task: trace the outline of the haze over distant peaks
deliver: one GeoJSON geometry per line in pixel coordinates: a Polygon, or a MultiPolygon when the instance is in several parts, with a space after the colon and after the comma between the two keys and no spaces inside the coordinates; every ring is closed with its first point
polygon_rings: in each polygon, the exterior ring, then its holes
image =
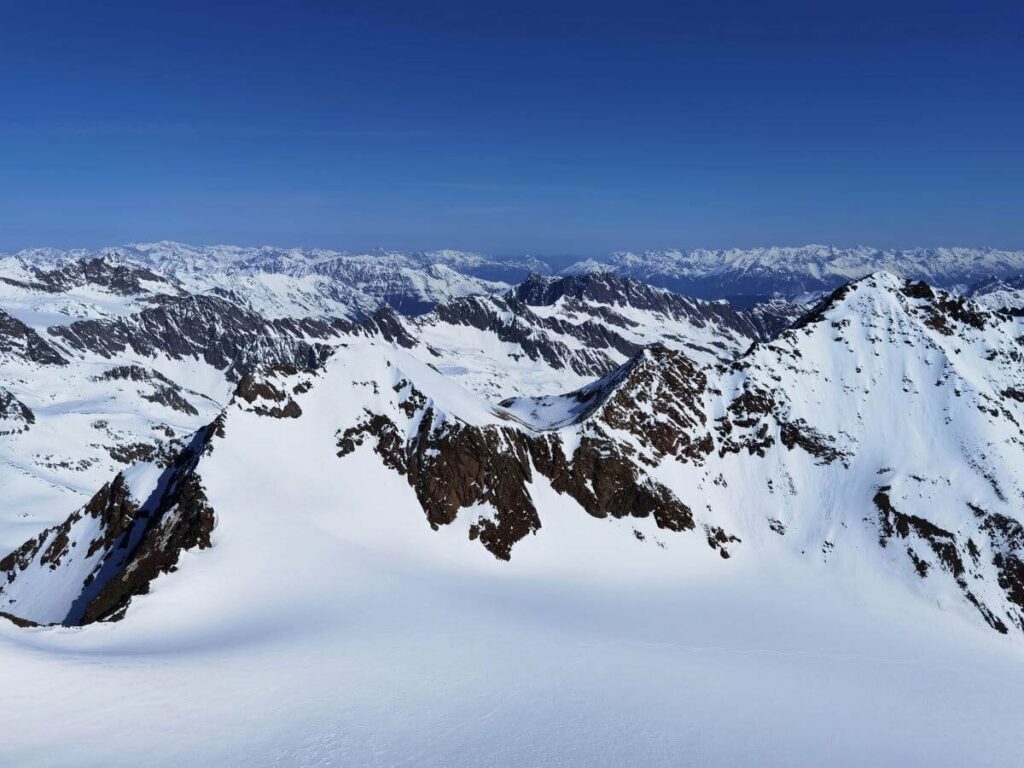
{"type": "Polygon", "coordinates": [[[847,248],[825,245],[739,249],[648,250],[641,252],[618,251],[601,258],[582,259],[562,269],[540,256],[504,257],[447,249],[428,251],[398,251],[379,249],[367,252],[342,251],[319,248],[289,248],[222,245],[199,246],[165,241],[92,249],[27,249],[6,257],[37,265],[53,265],[99,257],[129,260],[182,280],[213,274],[248,275],[272,273],[321,276],[368,290],[369,295],[395,305],[395,296],[401,296],[400,310],[425,311],[440,299],[498,290],[524,280],[529,274],[579,274],[591,272],[610,272],[699,298],[795,296],[832,289],[876,271],[887,271],[907,279],[924,280],[936,287],[962,290],[986,280],[1014,278],[1024,272],[1024,250],[960,247],[883,249],[861,246],[847,248]]]}

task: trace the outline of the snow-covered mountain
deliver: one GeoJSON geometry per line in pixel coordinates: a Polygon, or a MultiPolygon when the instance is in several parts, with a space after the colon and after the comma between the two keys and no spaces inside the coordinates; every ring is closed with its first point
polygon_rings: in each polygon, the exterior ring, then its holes
{"type": "Polygon", "coordinates": [[[515,395],[540,394],[565,386],[579,386],[608,373],[654,342],[684,351],[699,362],[731,360],[757,340],[768,340],[802,313],[806,307],[781,300],[739,313],[726,303],[692,299],[606,272],[554,278],[534,275],[503,295],[466,297],[441,304],[428,314],[406,319],[396,315],[378,316],[368,323],[382,337],[408,349],[479,394],[496,401],[515,395]]]}
{"type": "Polygon", "coordinates": [[[550,273],[548,266],[535,259],[493,259],[477,254],[448,250],[407,253],[380,251],[363,254],[316,249],[222,246],[193,246],[169,241],[89,250],[30,249],[0,258],[0,273],[16,268],[46,274],[81,273],[83,264],[132,265],[150,270],[194,293],[218,290],[236,292],[255,303],[260,311],[281,311],[283,298],[300,299],[310,306],[319,304],[341,316],[363,313],[384,303],[406,313],[422,313],[441,301],[461,296],[483,294],[504,290],[532,273],[550,273]]]}
{"type": "MultiPolygon", "coordinates": [[[[453,524],[497,558],[514,562],[519,542],[545,533],[546,500],[557,498],[580,518],[625,520],[628,536],[671,551],[677,536],[698,535],[724,559],[750,551],[769,557],[807,559],[833,568],[882,572],[900,588],[977,618],[1000,632],[1024,633],[1024,531],[1017,512],[1024,495],[1024,372],[1020,365],[1021,319],[880,272],[838,290],[779,337],[726,361],[698,360],[682,349],[650,345],[603,377],[573,392],[487,402],[427,363],[437,350],[416,354],[378,340],[341,342],[323,365],[274,366],[243,376],[226,411],[198,433],[120,473],[66,521],[32,538],[0,563],[7,583],[0,587],[0,610],[27,622],[76,624],[122,614],[134,596],[147,592],[153,579],[177,566],[181,551],[217,545],[216,518],[243,516],[220,533],[230,549],[229,531],[250,516],[270,521],[276,509],[252,494],[268,446],[291,446],[289,460],[333,476],[354,459],[363,469],[376,463],[378,482],[407,483],[414,502],[434,530],[453,524]]],[[[521,297],[551,305],[617,287],[636,290],[632,304],[649,295],[636,285],[604,281],[595,285],[536,280],[520,286],[521,297]]],[[[157,387],[165,400],[183,399],[167,380],[116,368],[104,375],[157,387]]],[[[302,492],[314,500],[331,495],[305,472],[302,492]]],[[[358,508],[372,509],[376,502],[349,493],[358,508]]]]}
{"type": "Polygon", "coordinates": [[[317,365],[339,341],[352,335],[377,337],[404,345],[485,396],[497,400],[549,391],[554,384],[577,386],[610,371],[653,341],[685,348],[702,359],[727,358],[749,345],[759,331],[725,304],[694,301],[622,279],[599,276],[553,280],[536,276],[503,295],[449,300],[424,317],[405,317],[327,275],[217,272],[168,274],[106,253],[79,260],[7,261],[0,277],[0,297],[9,311],[0,310],[0,380],[4,389],[5,432],[16,434],[0,446],[0,492],[11,527],[0,530],[0,541],[14,545],[31,527],[56,521],[71,500],[85,498],[110,475],[140,457],[157,454],[171,437],[187,434],[204,425],[246,371],[265,364],[317,365]],[[579,295],[555,296],[566,289],[579,295]]]}
{"type": "Polygon", "coordinates": [[[860,278],[877,271],[887,271],[909,279],[922,280],[934,286],[949,289],[968,286],[983,279],[1011,276],[1024,272],[1024,251],[1011,251],[986,248],[920,248],[901,250],[884,250],[865,247],[843,248],[821,245],[744,249],[710,249],[646,251],[642,253],[616,252],[606,258],[581,261],[567,268],[565,274],[608,271],[693,296],[709,298],[782,295],[792,297],[811,291],[830,291],[850,280],[860,278]]]}
{"type": "Polygon", "coordinates": [[[24,532],[64,516],[67,506],[78,504],[114,473],[141,458],[157,455],[168,441],[201,428],[224,406],[237,380],[252,366],[270,363],[312,364],[324,358],[338,337],[358,327],[352,319],[375,308],[377,303],[324,277],[262,273],[228,278],[223,273],[206,273],[202,287],[121,258],[105,255],[79,259],[52,259],[41,263],[11,258],[0,263],[0,365],[5,437],[0,444],[0,540],[4,547],[24,538],[24,532]]]}
{"type": "MultiPolygon", "coordinates": [[[[139,763],[155,744],[179,762],[208,761],[223,736],[180,741],[181,731],[230,733],[232,760],[374,764],[420,754],[425,764],[492,760],[495,748],[514,762],[556,762],[566,757],[523,743],[572,722],[597,723],[571,752],[581,762],[672,764],[679,754],[700,758],[676,732],[680,722],[699,722],[713,734],[736,707],[810,762],[824,762],[837,742],[864,756],[848,731],[852,721],[888,756],[902,755],[907,733],[927,733],[931,761],[1004,763],[1018,752],[1012,738],[1024,623],[1024,346],[1024,318],[1010,277],[953,294],[885,272],[870,274],[808,305],[778,297],[740,309],[725,301],[689,298],[603,269],[558,276],[531,274],[510,287],[488,282],[480,294],[438,291],[429,311],[402,315],[376,278],[348,284],[353,261],[333,272],[334,256],[280,270],[89,254],[8,258],[0,264],[0,671],[11,695],[0,702],[0,719],[66,725],[50,763],[74,762],[69,744],[83,744],[104,764],[139,763]],[[81,716],[127,686],[162,720],[138,722],[131,745],[117,738],[124,725],[81,716]],[[381,712],[431,712],[437,686],[467,686],[431,723],[412,717],[385,724],[390,736],[378,745],[381,712]],[[959,706],[954,722],[934,720],[935,696],[959,706]],[[902,693],[900,712],[877,708],[895,687],[902,693]],[[576,702],[599,713],[574,722],[576,702]],[[981,723],[1000,737],[978,740],[981,723]],[[59,677],[60,689],[35,685],[59,677]]],[[[30,765],[40,732],[7,733],[0,757],[30,765]]],[[[462,268],[451,256],[413,269],[425,279],[462,268]]],[[[744,763],[758,758],[739,739],[720,744],[714,750],[744,763]]]]}
{"type": "Polygon", "coordinates": [[[1019,314],[1024,311],[1024,274],[1019,274],[1001,279],[997,278],[986,280],[972,286],[966,293],[977,302],[993,310],[1005,310],[1019,314]]]}
{"type": "MultiPolygon", "coordinates": [[[[465,296],[501,293],[531,275],[552,276],[557,270],[536,257],[503,258],[452,250],[410,252],[382,251],[358,253],[317,249],[226,246],[196,246],[168,241],[85,250],[31,249],[0,257],[0,274],[19,269],[83,273],[83,263],[127,263],[146,270],[158,278],[178,283],[192,293],[216,289],[247,293],[260,310],[283,312],[283,301],[289,297],[338,315],[364,315],[384,303],[405,314],[423,314],[438,303],[465,296]]],[[[652,250],[641,253],[615,252],[604,258],[579,261],[560,271],[563,276],[606,271],[689,296],[712,300],[727,298],[740,310],[777,295],[798,301],[810,294],[827,293],[846,282],[881,270],[943,288],[965,291],[982,282],[1019,276],[1024,270],[1024,252],[984,248],[920,248],[896,250],[810,245],[745,249],[652,250]]]]}

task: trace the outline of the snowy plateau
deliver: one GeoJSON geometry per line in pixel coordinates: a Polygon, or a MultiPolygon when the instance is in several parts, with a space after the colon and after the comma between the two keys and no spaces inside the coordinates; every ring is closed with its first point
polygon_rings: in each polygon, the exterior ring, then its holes
{"type": "Polygon", "coordinates": [[[0,256],[0,766],[681,766],[1018,766],[1024,742],[1024,253],[960,248],[889,251],[824,247],[616,254],[558,269],[538,258],[499,258],[455,251],[411,253],[193,246],[164,242],[85,251],[34,250],[0,256]]]}

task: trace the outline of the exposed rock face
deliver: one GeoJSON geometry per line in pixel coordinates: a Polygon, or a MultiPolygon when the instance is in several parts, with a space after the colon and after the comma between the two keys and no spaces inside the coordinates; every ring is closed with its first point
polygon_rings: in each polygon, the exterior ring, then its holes
{"type": "Polygon", "coordinates": [[[416,341],[409,333],[394,310],[390,307],[383,307],[364,320],[361,324],[361,329],[370,336],[377,336],[388,342],[406,348],[411,348],[416,345],[416,341]]]}
{"type": "MultiPolygon", "coordinates": [[[[138,383],[152,383],[152,391],[142,394],[143,398],[151,402],[159,403],[179,412],[195,416],[200,412],[184,397],[187,391],[173,381],[154,370],[137,365],[123,365],[109,369],[97,377],[98,380],[111,381],[130,381],[138,383]]],[[[204,397],[193,392],[192,397],[204,397]]]]}
{"type": "Polygon", "coordinates": [[[57,350],[47,342],[34,330],[4,311],[0,309],[0,354],[11,354],[28,361],[45,365],[66,365],[67,362],[57,350]]]}
{"type": "Polygon", "coordinates": [[[5,282],[48,293],[61,293],[86,285],[104,288],[112,293],[124,296],[136,295],[145,292],[144,284],[149,283],[168,288],[172,285],[166,278],[142,266],[123,262],[105,255],[71,261],[52,269],[36,267],[31,268],[32,281],[27,283],[4,278],[5,282]]]}
{"type": "Polygon", "coordinates": [[[578,325],[553,317],[542,317],[532,312],[527,305],[512,297],[469,297],[438,306],[423,322],[429,322],[434,319],[453,326],[463,326],[492,333],[500,343],[517,345],[529,360],[540,361],[555,369],[569,369],[582,376],[601,375],[615,369],[616,363],[607,351],[617,351],[626,355],[636,354],[641,347],[620,336],[603,324],[588,321],[578,325]],[[563,335],[585,342],[583,349],[572,348],[558,337],[563,335]]]}
{"type": "Polygon", "coordinates": [[[616,314],[613,308],[624,307],[653,312],[674,319],[686,319],[696,327],[712,326],[732,329],[752,339],[760,338],[758,329],[745,314],[736,311],[726,302],[695,299],[609,272],[596,272],[556,278],[549,278],[533,275],[513,290],[512,296],[529,306],[550,306],[561,300],[569,311],[582,308],[588,304],[604,305],[612,310],[603,318],[621,326],[629,322],[627,318],[616,314]]]}
{"type": "MultiPolygon", "coordinates": [[[[694,529],[693,513],[668,488],[648,476],[635,459],[632,447],[612,438],[599,426],[587,429],[569,454],[558,432],[536,432],[516,426],[475,426],[448,417],[412,384],[404,380],[397,384],[399,417],[368,412],[360,422],[338,434],[338,456],[344,458],[368,440],[387,465],[407,478],[417,495],[429,523],[435,528],[455,522],[461,510],[483,504],[492,511],[473,522],[469,533],[500,559],[509,560],[515,543],[540,529],[541,521],[529,491],[535,472],[549,481],[552,488],[575,499],[594,518],[653,517],[658,527],[675,532],[694,529]]],[[[598,404],[603,418],[621,418],[612,429],[645,429],[624,387],[598,404]]],[[[659,441],[667,448],[690,447],[689,440],[662,430],[659,441]]],[[[653,383],[643,373],[637,374],[630,378],[628,372],[619,377],[638,389],[653,383]]]]}
{"type": "Polygon", "coordinates": [[[435,359],[465,385],[491,400],[551,392],[552,381],[563,381],[562,386],[572,388],[609,373],[655,342],[680,350],[699,362],[732,360],[760,336],[756,325],[724,302],[701,302],[608,274],[546,279],[535,275],[520,286],[501,295],[465,297],[440,304],[431,313],[413,319],[384,314],[364,322],[363,332],[435,359]],[[458,359],[470,357],[474,366],[458,366],[458,359]]]}
{"type": "Polygon", "coordinates": [[[731,361],[756,341],[770,339],[806,309],[802,306],[779,299],[767,305],[738,311],[724,301],[701,301],[610,274],[591,274],[554,278],[532,275],[518,287],[499,295],[470,296],[441,303],[429,313],[413,319],[382,310],[361,323],[362,333],[435,358],[467,386],[490,399],[545,393],[561,371],[568,373],[568,386],[576,386],[609,373],[648,346],[659,343],[684,352],[699,363],[731,361]],[[456,368],[455,361],[469,355],[480,368],[456,368]],[[515,376],[505,374],[508,368],[518,369],[515,376]]]}
{"type": "MultiPolygon", "coordinates": [[[[591,400],[579,420],[592,419],[594,424],[628,433],[650,449],[651,457],[641,455],[641,460],[653,464],[669,455],[681,460],[699,461],[713,450],[712,438],[705,426],[707,422],[703,401],[708,384],[706,375],[684,354],[656,345],[639,355],[612,375],[578,395],[581,400],[591,400]]],[[[595,431],[602,435],[601,427],[594,426],[595,431]]]]}
{"type": "MultiPolygon", "coordinates": [[[[1008,612],[1011,618],[1019,629],[1024,631],[1024,528],[1019,521],[997,513],[991,513],[984,517],[980,527],[988,536],[990,549],[992,553],[992,564],[996,568],[998,583],[1005,593],[1008,601],[1012,606],[1008,612]]],[[[972,551],[968,540],[968,549],[972,551]]]]}
{"type": "Polygon", "coordinates": [[[77,625],[120,618],[133,597],[147,593],[154,578],[176,569],[181,551],[210,547],[215,518],[196,470],[200,457],[210,450],[210,441],[219,428],[217,423],[199,432],[166,466],[153,494],[142,502],[133,497],[123,472],[101,488],[90,501],[61,524],[43,532],[0,560],[0,610],[21,620],[35,623],[77,625]],[[35,604],[22,605],[20,599],[25,593],[35,596],[35,604]]]}
{"type": "Polygon", "coordinates": [[[190,357],[201,359],[216,368],[227,370],[229,376],[236,379],[253,366],[266,363],[286,363],[301,366],[317,365],[330,353],[327,343],[310,343],[307,338],[329,339],[351,331],[353,326],[346,320],[288,319],[268,320],[225,299],[209,295],[179,297],[161,296],[135,316],[110,320],[87,320],[49,329],[49,333],[73,348],[111,358],[131,350],[140,355],[151,356],[162,352],[175,359],[190,357]]]}
{"type": "Polygon", "coordinates": [[[317,375],[316,368],[306,368],[300,369],[290,365],[262,366],[262,368],[244,374],[236,388],[234,396],[236,402],[244,402],[243,408],[259,415],[275,418],[299,418],[303,412],[292,396],[303,393],[311,387],[313,378],[317,375]]]}
{"type": "Polygon", "coordinates": [[[922,579],[931,577],[934,563],[952,578],[966,599],[992,628],[1005,635],[1009,630],[1007,622],[1024,632],[1024,529],[1019,522],[1000,514],[990,514],[977,507],[972,509],[977,524],[969,534],[946,530],[917,515],[898,511],[892,503],[889,486],[881,486],[873,499],[880,516],[880,544],[885,547],[898,538],[922,579]],[[990,565],[995,571],[995,580],[1002,592],[996,601],[976,594],[977,585],[984,585],[990,565]]]}
{"type": "Polygon", "coordinates": [[[0,436],[15,434],[26,431],[35,421],[35,416],[31,410],[6,389],[0,388],[0,436]]]}
{"type": "Polygon", "coordinates": [[[652,478],[646,476],[640,468],[630,460],[629,452],[615,442],[591,437],[583,437],[570,459],[566,460],[559,444],[554,438],[531,444],[531,455],[539,471],[550,478],[555,489],[570,495],[589,513],[596,517],[653,517],[658,527],[676,532],[690,530],[695,527],[692,511],[677,498],[672,491],[652,478]]]}
{"type": "Polygon", "coordinates": [[[799,319],[807,310],[807,305],[780,298],[774,298],[769,300],[758,302],[751,306],[740,310],[740,314],[746,319],[755,330],[757,341],[769,341],[773,339],[799,319]]]}
{"type": "Polygon", "coordinates": [[[432,527],[453,523],[462,510],[483,503],[493,510],[492,516],[481,516],[471,525],[470,534],[501,560],[509,560],[515,543],[540,529],[541,522],[528,489],[536,472],[548,479],[555,490],[570,495],[593,517],[653,517],[659,527],[678,532],[694,528],[692,513],[667,488],[644,476],[615,443],[586,437],[568,457],[558,435],[535,436],[511,427],[477,427],[441,419],[431,407],[417,414],[419,427],[412,436],[385,416],[372,416],[339,436],[339,456],[345,456],[368,439],[374,440],[374,447],[390,467],[408,478],[432,527]]]}
{"type": "Polygon", "coordinates": [[[649,285],[609,273],[592,273],[564,277],[550,278],[538,275],[532,275],[514,289],[513,293],[516,298],[528,305],[535,306],[551,305],[564,298],[593,301],[599,304],[629,306],[640,309],[653,309],[670,313],[674,311],[686,311],[705,302],[693,303],[681,296],[653,288],[649,285]]]}
{"type": "MultiPolygon", "coordinates": [[[[133,597],[148,592],[150,583],[160,574],[176,570],[181,552],[195,548],[204,549],[211,546],[211,536],[215,523],[215,516],[197,475],[179,466],[171,488],[160,498],[152,522],[140,533],[141,539],[130,554],[113,561],[111,553],[97,574],[95,582],[88,584],[79,601],[67,618],[68,623],[88,624],[94,621],[121,618],[133,597]],[[113,570],[112,576],[105,583],[102,578],[107,570],[113,570]]],[[[120,538],[130,546],[130,536],[126,533],[120,538]]]]}

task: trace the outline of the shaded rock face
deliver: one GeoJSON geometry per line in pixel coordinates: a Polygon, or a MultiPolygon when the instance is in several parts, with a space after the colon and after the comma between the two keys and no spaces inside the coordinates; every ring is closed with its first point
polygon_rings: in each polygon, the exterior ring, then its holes
{"type": "Polygon", "coordinates": [[[1010,625],[1024,632],[1024,528],[1016,520],[972,506],[971,511],[977,524],[970,532],[946,530],[917,515],[898,510],[891,499],[889,486],[881,486],[872,499],[879,513],[880,543],[884,548],[897,541],[902,545],[921,579],[930,578],[936,569],[949,575],[969,602],[992,628],[1005,635],[1010,625]],[[1002,593],[995,599],[977,589],[993,582],[998,585],[1002,593]],[[995,579],[988,578],[994,572],[995,579]]]}
{"type": "Polygon", "coordinates": [[[0,354],[8,353],[26,360],[44,365],[64,365],[68,363],[61,354],[35,331],[6,312],[0,309],[0,354]]]}
{"type": "Polygon", "coordinates": [[[306,392],[312,385],[312,380],[317,374],[317,369],[312,367],[300,369],[290,365],[277,365],[275,366],[263,366],[242,376],[234,392],[234,401],[247,404],[242,408],[262,416],[277,418],[299,418],[302,414],[302,410],[292,396],[306,392]]]}
{"type": "Polygon", "coordinates": [[[119,558],[114,554],[124,541],[130,545],[134,530],[124,533],[116,544],[112,544],[111,551],[97,575],[96,590],[90,582],[68,617],[67,623],[89,624],[95,621],[121,618],[133,597],[149,592],[150,583],[160,574],[175,571],[181,552],[195,548],[204,549],[211,546],[211,536],[215,523],[214,511],[209,504],[199,478],[194,472],[179,466],[169,488],[159,500],[153,517],[138,535],[142,538],[131,552],[119,558]],[[109,569],[114,572],[106,582],[101,579],[109,569]]]}
{"type": "Polygon", "coordinates": [[[514,289],[513,294],[519,300],[528,305],[535,306],[551,305],[563,298],[591,300],[603,304],[621,304],[643,309],[667,310],[671,308],[674,295],[653,289],[649,285],[608,273],[594,273],[554,278],[532,275],[514,289]]]}
{"type": "MultiPolygon", "coordinates": [[[[138,383],[152,383],[152,390],[147,393],[142,393],[142,397],[148,401],[164,405],[174,410],[193,416],[198,415],[198,411],[185,397],[185,390],[178,384],[156,371],[145,367],[133,364],[114,367],[97,376],[96,380],[109,381],[130,381],[138,383]]],[[[204,397],[196,393],[191,393],[197,397],[204,397]]]]}
{"type": "Polygon", "coordinates": [[[755,330],[757,340],[762,342],[772,340],[798,320],[807,311],[806,305],[779,298],[775,298],[758,302],[749,307],[743,309],[739,312],[755,330]]]}
{"type": "MultiPolygon", "coordinates": [[[[567,370],[580,377],[595,378],[613,372],[623,360],[638,355],[650,341],[659,340],[722,360],[730,358],[760,337],[756,326],[726,303],[695,300],[607,273],[557,278],[534,276],[502,296],[460,298],[438,306],[432,313],[408,323],[409,335],[415,338],[419,332],[427,339],[432,325],[473,328],[516,350],[511,357],[522,357],[554,370],[567,370]]],[[[390,340],[397,338],[385,329],[380,334],[390,340]]]]}
{"type": "Polygon", "coordinates": [[[26,431],[35,423],[35,416],[31,410],[6,389],[0,388],[0,436],[16,434],[26,431]]]}
{"type": "Polygon", "coordinates": [[[73,261],[54,269],[32,268],[33,281],[26,283],[8,279],[5,281],[28,288],[49,293],[61,293],[86,285],[102,287],[113,293],[124,296],[136,295],[145,292],[144,282],[170,287],[169,281],[164,277],[140,265],[124,263],[103,256],[73,261]]]}
{"type": "Polygon", "coordinates": [[[732,329],[753,339],[760,338],[758,329],[744,313],[738,312],[726,302],[695,299],[609,272],[595,272],[556,278],[548,278],[532,275],[510,293],[516,299],[529,306],[548,306],[564,299],[571,307],[585,301],[614,307],[619,306],[655,312],[674,319],[686,319],[698,327],[709,325],[732,329]]]}
{"type": "MultiPolygon", "coordinates": [[[[703,401],[708,385],[707,376],[684,354],[655,345],[583,396],[593,398],[593,404],[581,415],[580,420],[590,419],[612,430],[622,430],[650,449],[650,456],[639,455],[640,460],[653,465],[667,456],[698,463],[713,450],[713,438],[705,426],[707,421],[703,401]]],[[[599,426],[596,433],[603,434],[599,426]]]]}
{"type": "Polygon", "coordinates": [[[323,320],[309,318],[268,320],[219,296],[201,295],[180,297],[160,296],[135,316],[107,320],[87,320],[49,329],[49,333],[75,349],[92,352],[110,358],[131,350],[140,355],[151,356],[162,352],[174,359],[190,357],[203,360],[216,368],[224,370],[235,381],[247,370],[259,364],[284,363],[300,366],[316,366],[329,356],[330,347],[327,343],[308,342],[308,338],[330,339],[353,329],[352,324],[342,319],[323,320]]]}
{"type": "Polygon", "coordinates": [[[668,488],[645,476],[622,444],[597,435],[584,437],[569,456],[557,433],[536,434],[513,427],[475,426],[446,418],[413,386],[404,381],[400,389],[405,393],[399,408],[409,420],[400,424],[387,415],[368,413],[358,424],[338,434],[338,455],[343,458],[368,441],[389,467],[407,477],[433,529],[454,522],[462,510],[482,504],[488,509],[470,524],[470,539],[478,540],[497,558],[509,560],[514,544],[541,528],[541,522],[528,488],[538,474],[547,479],[555,490],[573,497],[592,517],[652,517],[659,527],[676,532],[695,528],[692,512],[668,488]]]}
{"type": "Polygon", "coordinates": [[[210,547],[215,518],[196,469],[200,457],[211,450],[210,441],[220,428],[217,422],[197,433],[166,466],[151,496],[141,503],[133,497],[121,472],[83,507],[58,526],[45,530],[0,561],[0,610],[25,622],[37,623],[33,617],[20,615],[16,597],[23,582],[30,582],[35,592],[51,592],[49,603],[68,606],[64,617],[46,623],[81,625],[101,620],[116,620],[122,617],[133,597],[149,592],[151,582],[160,574],[175,571],[182,551],[210,547]]]}
{"type": "Polygon", "coordinates": [[[438,306],[430,317],[452,325],[469,327],[492,333],[500,342],[518,345],[526,357],[535,361],[542,361],[555,370],[568,369],[581,376],[599,376],[614,370],[617,362],[607,353],[614,350],[629,356],[639,353],[641,347],[617,334],[605,324],[592,321],[575,324],[556,317],[542,317],[531,311],[527,305],[512,296],[483,298],[476,297],[460,299],[438,306]],[[553,336],[566,335],[584,342],[585,348],[575,350],[553,336]]]}
{"type": "Polygon", "coordinates": [[[381,338],[388,342],[408,349],[416,346],[416,339],[411,336],[394,310],[390,307],[382,307],[364,320],[360,327],[367,335],[381,338]]]}

